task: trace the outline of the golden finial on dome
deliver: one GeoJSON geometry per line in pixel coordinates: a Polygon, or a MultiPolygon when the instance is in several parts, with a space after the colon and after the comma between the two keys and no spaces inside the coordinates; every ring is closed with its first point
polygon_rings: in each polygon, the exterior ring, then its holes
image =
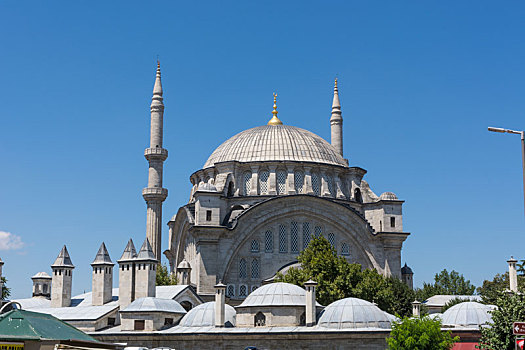
{"type": "Polygon", "coordinates": [[[272,112],[273,116],[269,122],[266,124],[271,125],[283,125],[283,124],[279,119],[277,116],[278,112],[276,103],[277,95],[276,93],[273,93],[274,99],[273,111],[272,112]]]}

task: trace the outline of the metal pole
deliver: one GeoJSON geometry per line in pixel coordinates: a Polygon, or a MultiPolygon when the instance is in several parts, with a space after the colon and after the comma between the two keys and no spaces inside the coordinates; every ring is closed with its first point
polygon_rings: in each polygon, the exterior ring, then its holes
{"type": "Polygon", "coordinates": [[[525,212],[525,131],[521,131],[521,135],[522,153],[522,165],[523,183],[524,201],[524,214],[525,212]]]}

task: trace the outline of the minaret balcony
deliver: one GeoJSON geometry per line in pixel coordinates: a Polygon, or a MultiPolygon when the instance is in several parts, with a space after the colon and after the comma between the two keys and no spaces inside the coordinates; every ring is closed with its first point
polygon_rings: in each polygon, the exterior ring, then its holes
{"type": "Polygon", "coordinates": [[[143,189],[142,193],[143,197],[146,201],[148,201],[153,200],[151,201],[157,200],[164,201],[166,198],[168,194],[168,190],[164,188],[158,187],[148,187],[143,189]]]}
{"type": "Polygon", "coordinates": [[[159,159],[162,161],[166,160],[168,156],[168,151],[165,149],[161,147],[157,147],[153,148],[149,148],[145,149],[144,155],[147,160],[153,159],[157,160],[159,159]]]}

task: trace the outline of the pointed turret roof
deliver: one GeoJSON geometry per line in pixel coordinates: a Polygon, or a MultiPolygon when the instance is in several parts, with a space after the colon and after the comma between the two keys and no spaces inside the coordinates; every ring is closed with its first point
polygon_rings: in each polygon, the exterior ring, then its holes
{"type": "Polygon", "coordinates": [[[137,256],[137,260],[152,260],[157,261],[157,260],[148,239],[146,238],[137,256]]]}
{"type": "Polygon", "coordinates": [[[331,120],[338,119],[342,119],[341,114],[342,114],[341,109],[341,107],[338,92],[338,81],[336,77],[334,85],[334,94],[332,108],[332,113],[331,120]]]}
{"type": "Polygon", "coordinates": [[[51,266],[52,267],[67,267],[74,268],[74,266],[72,262],[66,247],[66,245],[64,245],[55,261],[51,266]]]}
{"type": "Polygon", "coordinates": [[[114,265],[112,262],[104,242],[103,241],[100,247],[94,260],[91,265],[114,265]]]}
{"type": "Polygon", "coordinates": [[[118,262],[130,260],[134,260],[137,256],[136,251],[132,240],[131,237],[121,257],[118,261],[118,262]]]}
{"type": "Polygon", "coordinates": [[[161,80],[161,76],[160,63],[161,62],[157,61],[157,65],[156,78],[154,86],[153,94],[154,96],[157,95],[162,97],[163,93],[162,85],[161,80]]]}

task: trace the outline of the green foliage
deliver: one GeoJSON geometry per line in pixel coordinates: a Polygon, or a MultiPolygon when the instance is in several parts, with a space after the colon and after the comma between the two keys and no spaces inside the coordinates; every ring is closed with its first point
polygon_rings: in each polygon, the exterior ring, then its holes
{"type": "Polygon", "coordinates": [[[2,290],[2,294],[0,299],[7,300],[11,294],[10,288],[9,288],[6,286],[7,280],[5,277],[1,277],[1,281],[3,285],[2,290]]]}
{"type": "Polygon", "coordinates": [[[459,341],[459,337],[452,337],[450,331],[441,331],[441,321],[438,319],[432,319],[427,316],[420,318],[413,318],[405,317],[398,321],[394,321],[392,325],[392,331],[387,339],[388,349],[397,350],[444,350],[451,349],[455,342],[459,341]]]}
{"type": "Polygon", "coordinates": [[[469,280],[466,280],[464,276],[453,270],[450,273],[445,269],[436,274],[434,278],[434,283],[424,283],[422,288],[416,290],[416,298],[420,301],[424,301],[435,295],[473,295],[477,287],[471,284],[469,280]]]}
{"type": "Polygon", "coordinates": [[[504,350],[506,349],[511,350],[515,348],[515,337],[512,330],[513,322],[525,322],[525,295],[514,293],[501,293],[494,304],[499,308],[492,311],[492,327],[481,327],[481,336],[478,349],[504,350]]]}
{"type": "Polygon", "coordinates": [[[173,275],[168,272],[168,268],[165,264],[159,265],[161,264],[157,265],[156,276],[156,284],[157,286],[168,285],[174,285],[178,284],[177,278],[173,275]]]}
{"type": "Polygon", "coordinates": [[[465,302],[469,302],[470,300],[470,299],[458,297],[457,297],[453,299],[452,299],[444,305],[441,309],[441,313],[443,313],[450,308],[455,305],[465,302]]]}
{"type": "Polygon", "coordinates": [[[345,258],[339,256],[326,238],[320,236],[312,240],[307,248],[298,255],[298,260],[301,264],[301,268],[290,268],[285,275],[279,273],[275,281],[280,281],[295,284],[302,287],[307,280],[312,279],[318,283],[316,299],[321,305],[327,305],[337,300],[347,297],[355,297],[374,302],[383,310],[393,314],[406,315],[411,314],[411,303],[414,299],[413,292],[402,282],[396,278],[385,278],[374,269],[362,270],[361,265],[348,263],[345,258]]]}
{"type": "MultiPolygon", "coordinates": [[[[490,304],[496,304],[497,300],[504,292],[510,288],[509,281],[509,276],[507,272],[503,274],[496,274],[492,281],[486,280],[483,282],[482,286],[477,288],[477,293],[481,295],[483,303],[490,304]]],[[[525,290],[525,276],[519,275],[518,278],[518,290],[522,292],[525,290]]]]}

